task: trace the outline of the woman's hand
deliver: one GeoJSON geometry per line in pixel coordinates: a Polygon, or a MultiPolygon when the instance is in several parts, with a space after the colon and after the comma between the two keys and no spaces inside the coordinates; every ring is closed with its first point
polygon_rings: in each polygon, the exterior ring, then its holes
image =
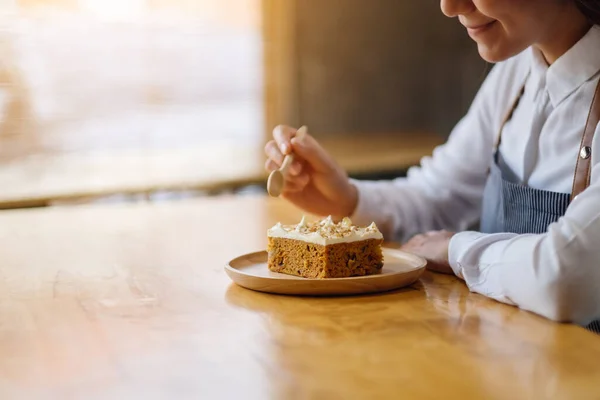
{"type": "Polygon", "coordinates": [[[349,181],[347,174],[321,146],[314,138],[307,133],[296,135],[297,129],[285,126],[279,126],[273,130],[273,139],[265,145],[265,152],[268,158],[265,164],[266,170],[270,172],[280,167],[286,154],[294,153],[294,161],[284,176],[285,180],[285,185],[282,196],[305,211],[318,215],[331,215],[336,218],[340,218],[351,215],[355,210],[358,199],[357,189],[349,181]]]}
{"type": "Polygon", "coordinates": [[[442,230],[444,231],[434,231],[415,236],[400,248],[403,250],[418,255],[427,259],[428,263],[427,268],[433,271],[448,274],[454,274],[449,264],[448,257],[448,253],[450,241],[454,233],[442,230]]]}

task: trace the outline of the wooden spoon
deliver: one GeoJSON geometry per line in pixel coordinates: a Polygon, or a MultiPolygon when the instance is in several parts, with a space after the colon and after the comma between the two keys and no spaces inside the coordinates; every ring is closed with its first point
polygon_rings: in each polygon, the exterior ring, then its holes
{"type": "MultiPolygon", "coordinates": [[[[277,170],[272,171],[269,176],[267,182],[267,191],[270,196],[275,197],[279,197],[283,191],[285,184],[285,179],[284,175],[292,163],[294,159],[293,154],[289,154],[285,156],[282,166],[277,170]]],[[[306,126],[303,126],[297,131],[296,136],[300,136],[304,135],[307,129],[306,126]]]]}

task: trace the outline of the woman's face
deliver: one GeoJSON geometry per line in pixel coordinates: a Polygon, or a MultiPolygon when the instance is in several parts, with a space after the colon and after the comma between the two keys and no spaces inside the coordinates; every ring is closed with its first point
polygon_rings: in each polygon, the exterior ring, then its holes
{"type": "Polygon", "coordinates": [[[572,6],[571,0],[441,0],[441,8],[444,14],[449,17],[458,17],[459,21],[466,27],[469,35],[477,44],[481,57],[490,62],[497,62],[505,60],[521,52],[531,45],[542,43],[552,37],[560,26],[559,22],[567,7],[572,6]]]}

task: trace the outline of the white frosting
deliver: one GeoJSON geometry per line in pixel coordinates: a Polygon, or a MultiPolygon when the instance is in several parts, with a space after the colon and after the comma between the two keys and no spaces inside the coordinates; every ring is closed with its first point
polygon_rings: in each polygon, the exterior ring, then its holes
{"type": "Polygon", "coordinates": [[[345,243],[373,239],[384,239],[374,222],[367,227],[360,227],[352,225],[352,221],[347,217],[337,224],[333,222],[331,215],[323,220],[309,223],[304,216],[298,225],[284,225],[278,223],[267,231],[268,237],[284,238],[298,240],[321,245],[327,245],[339,243],[345,243]]]}

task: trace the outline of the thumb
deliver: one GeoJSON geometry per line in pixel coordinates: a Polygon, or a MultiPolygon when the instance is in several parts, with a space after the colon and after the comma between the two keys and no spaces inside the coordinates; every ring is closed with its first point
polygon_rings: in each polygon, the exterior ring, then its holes
{"type": "Polygon", "coordinates": [[[308,162],[313,169],[318,172],[326,172],[335,169],[335,162],[331,156],[318,142],[314,137],[305,132],[299,132],[295,137],[291,139],[291,142],[294,153],[296,154],[308,162]]]}

